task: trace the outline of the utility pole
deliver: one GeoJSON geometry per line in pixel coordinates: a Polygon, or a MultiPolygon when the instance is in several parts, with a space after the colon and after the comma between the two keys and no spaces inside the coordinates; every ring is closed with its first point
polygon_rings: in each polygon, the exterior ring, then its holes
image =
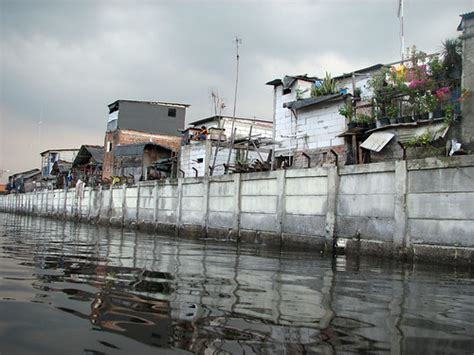
{"type": "Polygon", "coordinates": [[[234,94],[233,115],[232,121],[231,136],[231,145],[229,151],[227,163],[227,166],[229,166],[231,156],[233,148],[235,136],[235,132],[234,128],[235,124],[236,113],[237,93],[238,89],[239,67],[239,58],[240,60],[239,51],[239,47],[242,43],[242,39],[236,36],[235,38],[236,50],[236,73],[235,90],[234,94]]]}

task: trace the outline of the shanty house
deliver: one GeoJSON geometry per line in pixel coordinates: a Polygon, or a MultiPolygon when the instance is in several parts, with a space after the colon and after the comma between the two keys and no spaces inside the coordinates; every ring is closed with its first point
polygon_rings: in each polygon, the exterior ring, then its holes
{"type": "Polygon", "coordinates": [[[7,188],[9,192],[24,193],[33,191],[35,188],[40,187],[41,177],[41,173],[40,169],[32,169],[26,171],[14,174],[8,177],[8,183],[7,188]]]}
{"type": "Polygon", "coordinates": [[[133,178],[134,183],[143,180],[152,180],[171,176],[173,173],[173,169],[160,169],[166,159],[166,161],[176,160],[176,150],[171,147],[153,143],[135,143],[131,144],[121,145],[117,146],[114,152],[114,176],[123,177],[128,177],[133,178]]]}
{"type": "Polygon", "coordinates": [[[321,96],[312,96],[312,89],[323,80],[316,77],[310,77],[306,75],[286,76],[282,79],[276,79],[266,83],[274,88],[273,122],[274,132],[273,140],[279,143],[275,147],[275,164],[278,167],[286,166],[303,167],[320,165],[338,159],[341,163],[346,161],[346,139],[338,136],[346,131],[347,119],[339,114],[339,110],[345,103],[356,89],[363,98],[371,95],[371,91],[367,84],[370,77],[381,69],[382,65],[375,65],[354,72],[350,74],[346,74],[333,78],[339,93],[321,96]]]}
{"type": "Polygon", "coordinates": [[[104,147],[96,145],[82,145],[78,153],[73,162],[72,166],[73,180],[76,181],[80,179],[85,182],[89,186],[97,186],[100,182],[102,178],[102,169],[104,153],[104,147]]]}
{"type": "Polygon", "coordinates": [[[183,138],[180,156],[180,172],[186,176],[222,175],[226,172],[234,171],[263,170],[268,158],[272,134],[272,122],[263,120],[238,117],[234,118],[227,116],[213,116],[193,122],[189,128],[183,131],[183,138]]]}

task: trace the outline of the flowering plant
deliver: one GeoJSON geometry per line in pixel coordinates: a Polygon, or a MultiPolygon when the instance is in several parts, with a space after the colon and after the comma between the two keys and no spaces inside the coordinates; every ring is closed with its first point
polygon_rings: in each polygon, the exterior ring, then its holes
{"type": "Polygon", "coordinates": [[[435,92],[436,97],[442,102],[447,102],[450,97],[451,91],[449,86],[444,86],[446,87],[442,87],[435,92]]]}

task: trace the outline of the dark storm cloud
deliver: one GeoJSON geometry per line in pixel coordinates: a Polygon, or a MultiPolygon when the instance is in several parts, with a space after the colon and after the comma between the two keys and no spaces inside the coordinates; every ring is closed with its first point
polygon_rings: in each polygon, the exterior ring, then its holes
{"type": "MultiPolygon", "coordinates": [[[[30,143],[29,153],[33,158],[39,150],[64,144],[101,143],[107,115],[107,104],[119,98],[184,102],[192,105],[188,113],[188,121],[211,115],[210,92],[215,89],[227,100],[227,113],[231,113],[235,75],[235,50],[233,39],[237,34],[242,40],[237,114],[241,115],[271,118],[272,93],[270,88],[264,85],[266,81],[288,74],[304,73],[322,75],[326,70],[336,74],[376,63],[397,60],[399,55],[397,0],[332,1],[183,1],[179,0],[159,1],[0,1],[1,11],[1,93],[2,135],[21,123],[23,131],[34,142],[41,141],[36,136],[39,119],[43,121],[41,143],[30,143]],[[59,140],[54,128],[60,124],[61,136],[71,132],[70,140],[59,140]]],[[[420,49],[430,52],[438,50],[442,40],[456,35],[458,15],[473,8],[473,0],[405,0],[406,45],[416,44],[420,49]]],[[[22,166],[5,155],[5,151],[19,148],[14,139],[4,136],[1,143],[0,165],[22,166]]]]}

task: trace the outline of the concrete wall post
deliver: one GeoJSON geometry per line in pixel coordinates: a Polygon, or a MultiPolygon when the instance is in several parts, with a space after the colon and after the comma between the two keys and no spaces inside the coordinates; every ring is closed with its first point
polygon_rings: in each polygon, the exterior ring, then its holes
{"type": "Polygon", "coordinates": [[[67,186],[64,190],[65,195],[64,196],[63,213],[65,219],[67,216],[67,200],[68,190],[67,186]]]}
{"type": "Polygon", "coordinates": [[[210,185],[209,176],[210,175],[206,174],[203,179],[202,184],[203,182],[203,203],[204,217],[202,225],[203,230],[207,236],[208,231],[209,208],[209,193],[210,185]]]}
{"type": "Polygon", "coordinates": [[[408,182],[407,161],[395,161],[395,185],[394,208],[394,233],[393,240],[394,244],[405,248],[409,246],[409,242],[407,232],[407,186],[408,182]]]}
{"type": "Polygon", "coordinates": [[[181,223],[182,205],[182,191],[183,185],[182,183],[184,179],[178,179],[178,196],[176,216],[176,222],[178,231],[179,231],[181,227],[181,223]]]}
{"type": "Polygon", "coordinates": [[[335,244],[336,228],[337,204],[339,185],[340,180],[338,168],[337,166],[332,166],[328,168],[327,184],[328,182],[327,207],[327,211],[325,224],[325,228],[326,250],[332,250],[335,244]]]}
{"type": "Polygon", "coordinates": [[[89,187],[89,189],[88,206],[87,218],[89,221],[91,212],[92,196],[92,189],[93,191],[92,187],[89,187]]]}
{"type": "Polygon", "coordinates": [[[158,180],[155,180],[153,190],[153,199],[154,203],[153,218],[153,223],[157,223],[158,217],[159,200],[158,199],[158,180]]]}
{"type": "Polygon", "coordinates": [[[233,226],[234,234],[238,236],[240,236],[240,225],[241,203],[241,174],[233,174],[234,182],[234,205],[233,226]]]}
{"type": "Polygon", "coordinates": [[[139,221],[139,217],[140,199],[140,188],[141,186],[139,181],[137,184],[137,195],[136,200],[137,198],[136,205],[136,209],[135,222],[138,223],[139,221]]]}
{"type": "Polygon", "coordinates": [[[109,194],[108,209],[107,213],[109,224],[110,222],[112,217],[112,213],[113,195],[113,185],[110,185],[109,192],[110,192],[109,194]]]}
{"type": "Polygon", "coordinates": [[[282,238],[283,224],[285,219],[286,211],[285,201],[286,193],[286,170],[278,170],[277,173],[277,193],[278,191],[276,208],[277,226],[276,233],[280,235],[280,238],[282,238]]]}
{"type": "Polygon", "coordinates": [[[126,209],[126,202],[127,186],[125,185],[124,184],[122,188],[123,192],[122,205],[122,225],[123,227],[125,223],[126,209]]]}

